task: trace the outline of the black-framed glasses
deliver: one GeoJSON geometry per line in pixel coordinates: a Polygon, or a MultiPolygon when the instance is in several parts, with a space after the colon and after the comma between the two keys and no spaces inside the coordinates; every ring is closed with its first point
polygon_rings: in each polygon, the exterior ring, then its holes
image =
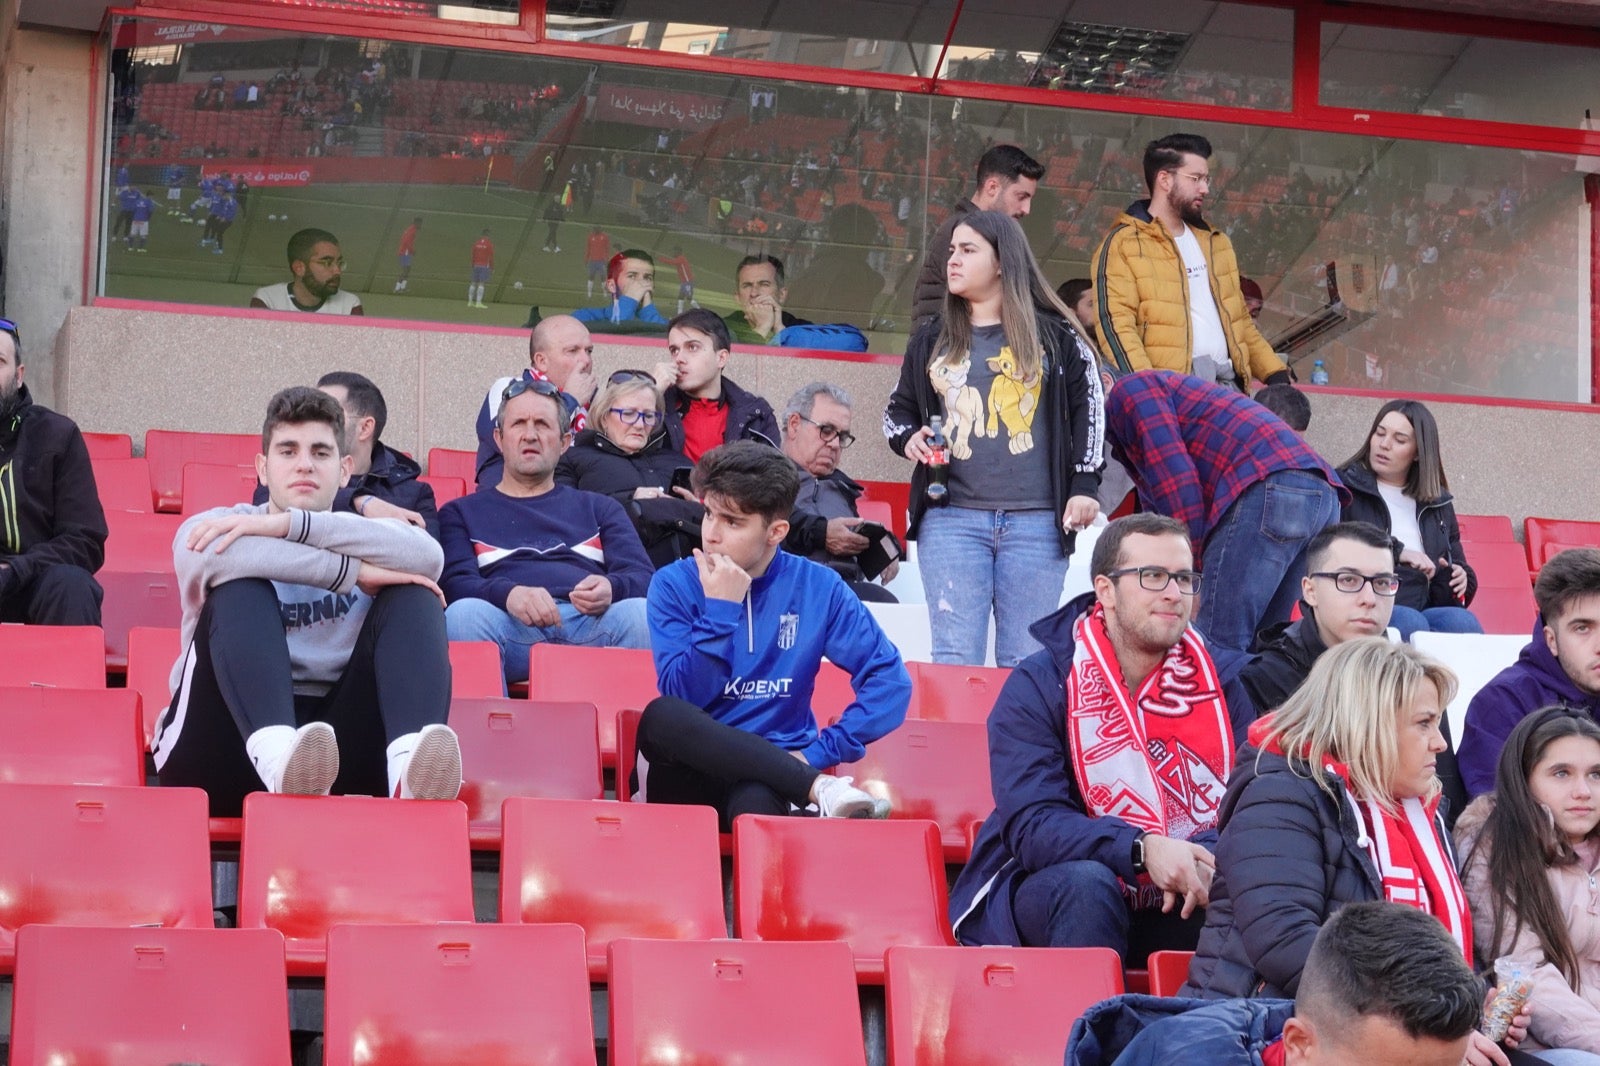
{"type": "Polygon", "coordinates": [[[850,431],[841,429],[829,423],[819,423],[806,416],[800,416],[802,421],[812,425],[816,428],[823,442],[831,442],[838,439],[841,449],[849,448],[857,439],[850,431]]]}
{"type": "Polygon", "coordinates": [[[328,269],[336,267],[341,271],[346,268],[347,262],[343,257],[320,257],[309,261],[313,264],[328,269]]]}
{"type": "Polygon", "coordinates": [[[1105,576],[1115,579],[1132,574],[1138,574],[1140,587],[1147,591],[1160,592],[1164,590],[1172,583],[1176,583],[1180,593],[1184,595],[1194,595],[1198,592],[1202,575],[1194,571],[1170,571],[1161,567],[1146,566],[1117,569],[1109,572],[1105,576]]]}
{"type": "Polygon", "coordinates": [[[1352,571],[1339,571],[1335,572],[1311,572],[1308,577],[1329,579],[1333,581],[1338,591],[1349,594],[1359,593],[1363,586],[1370,583],[1375,594],[1386,597],[1396,596],[1402,582],[1396,573],[1388,573],[1365,575],[1352,571]]]}
{"type": "Polygon", "coordinates": [[[607,384],[616,385],[632,380],[639,380],[648,382],[653,385],[657,384],[655,377],[651,372],[639,369],[621,369],[612,373],[607,380],[607,384]]]}
{"type": "Polygon", "coordinates": [[[662,420],[662,414],[654,409],[610,407],[608,412],[615,416],[623,423],[629,425],[639,425],[652,428],[662,420]]]}

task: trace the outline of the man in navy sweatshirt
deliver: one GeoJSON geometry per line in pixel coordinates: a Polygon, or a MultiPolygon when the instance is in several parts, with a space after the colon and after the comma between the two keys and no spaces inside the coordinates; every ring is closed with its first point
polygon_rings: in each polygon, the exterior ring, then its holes
{"type": "Polygon", "coordinates": [[[441,584],[449,603],[445,618],[451,640],[490,640],[500,646],[505,677],[509,683],[528,679],[530,646],[542,642],[636,648],[649,647],[643,598],[654,570],[627,513],[611,497],[556,484],[553,470],[570,437],[568,411],[552,381],[518,378],[505,388],[493,429],[504,462],[500,482],[451,502],[440,511],[440,523],[445,562],[441,584]]]}
{"type": "Polygon", "coordinates": [[[701,550],[656,572],[649,591],[649,625],[661,696],[646,706],[637,733],[638,750],[649,763],[640,783],[648,801],[708,805],[718,809],[724,832],[741,813],[785,815],[814,803],[822,816],[888,817],[889,804],[824,771],[861,758],[867,745],[903,723],[911,694],[910,680],[898,652],[841,577],[825,566],[780,550],[798,490],[798,470],[782,452],[751,440],[715,447],[696,465],[691,483],[705,505],[701,550]],[[855,698],[836,723],[818,730],[810,699],[823,656],[851,674],[855,698]]]}

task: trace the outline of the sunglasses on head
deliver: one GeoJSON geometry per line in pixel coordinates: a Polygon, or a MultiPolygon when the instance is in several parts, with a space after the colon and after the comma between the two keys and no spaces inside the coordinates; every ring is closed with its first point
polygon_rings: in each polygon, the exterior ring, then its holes
{"type": "Polygon", "coordinates": [[[11,334],[17,341],[20,345],[20,333],[17,324],[12,320],[5,318],[0,318],[0,332],[5,332],[11,334]]]}
{"type": "Polygon", "coordinates": [[[561,397],[561,391],[553,382],[538,379],[516,378],[503,391],[501,399],[502,404],[517,396],[530,391],[540,395],[553,397],[560,401],[561,397]]]}
{"type": "Polygon", "coordinates": [[[656,379],[653,374],[647,371],[638,369],[621,369],[611,374],[608,379],[608,384],[619,384],[631,380],[642,380],[655,384],[656,379]]]}

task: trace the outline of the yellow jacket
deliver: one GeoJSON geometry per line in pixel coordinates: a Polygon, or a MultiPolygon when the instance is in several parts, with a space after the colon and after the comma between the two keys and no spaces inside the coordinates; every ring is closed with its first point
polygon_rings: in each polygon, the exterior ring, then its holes
{"type": "MultiPolygon", "coordinates": [[[[1098,341],[1106,359],[1122,373],[1153,368],[1192,373],[1192,335],[1187,284],[1181,254],[1165,226],[1148,213],[1149,200],[1140,200],[1124,211],[1094,254],[1091,267],[1098,309],[1098,341]]],[[[1194,225],[1195,235],[1208,263],[1212,294],[1223,320],[1231,360],[1242,383],[1288,369],[1256,327],[1244,303],[1235,253],[1227,235],[1203,225],[1194,225]]]]}

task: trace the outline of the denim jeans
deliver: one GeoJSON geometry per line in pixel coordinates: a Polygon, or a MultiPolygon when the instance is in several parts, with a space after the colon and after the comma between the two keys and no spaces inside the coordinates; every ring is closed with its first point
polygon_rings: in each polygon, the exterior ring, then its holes
{"type": "Polygon", "coordinates": [[[613,602],[603,614],[597,617],[585,615],[567,602],[557,602],[561,617],[560,625],[544,627],[525,625],[503,610],[484,600],[463,599],[449,605],[445,613],[448,636],[452,640],[492,641],[500,647],[504,677],[507,683],[527,681],[529,672],[529,650],[532,645],[545,642],[574,645],[649,649],[650,645],[645,600],[641,597],[613,602]]]}
{"type": "Polygon", "coordinates": [[[1056,513],[1047,510],[992,511],[953,507],[926,511],[918,537],[918,559],[928,607],[934,662],[981,666],[985,659],[989,618],[992,611],[995,622],[995,660],[999,666],[1012,667],[1041,647],[1027,631],[1034,622],[1058,608],[1069,563],[1061,548],[1056,513]]]}
{"type": "Polygon", "coordinates": [[[1600,1062],[1600,1056],[1584,1051],[1573,1049],[1545,1049],[1530,1053],[1532,1058],[1552,1066],[1597,1066],[1600,1062]]]}
{"type": "Polygon", "coordinates": [[[1455,606],[1428,607],[1422,610],[1397,605],[1393,608],[1390,624],[1400,631],[1402,640],[1409,641],[1413,633],[1420,631],[1453,633],[1481,634],[1483,630],[1480,622],[1467,608],[1455,606]]]}
{"type": "Polygon", "coordinates": [[[1248,652],[1260,627],[1287,620],[1300,592],[1300,581],[1305,571],[1305,549],[1309,540],[1339,517],[1339,500],[1333,488],[1321,475],[1295,470],[1274,472],[1245,490],[1232,504],[1209,536],[1203,550],[1203,581],[1193,623],[1210,643],[1248,652]]]}
{"type": "Polygon", "coordinates": [[[1108,947],[1138,966],[1155,950],[1193,951],[1204,922],[1204,909],[1199,909],[1188,919],[1182,919],[1177,908],[1167,915],[1157,910],[1133,912],[1128,908],[1117,876],[1110,868],[1092,859],[1062,862],[1028,874],[1014,889],[1013,914],[1023,947],[1108,947]]]}

